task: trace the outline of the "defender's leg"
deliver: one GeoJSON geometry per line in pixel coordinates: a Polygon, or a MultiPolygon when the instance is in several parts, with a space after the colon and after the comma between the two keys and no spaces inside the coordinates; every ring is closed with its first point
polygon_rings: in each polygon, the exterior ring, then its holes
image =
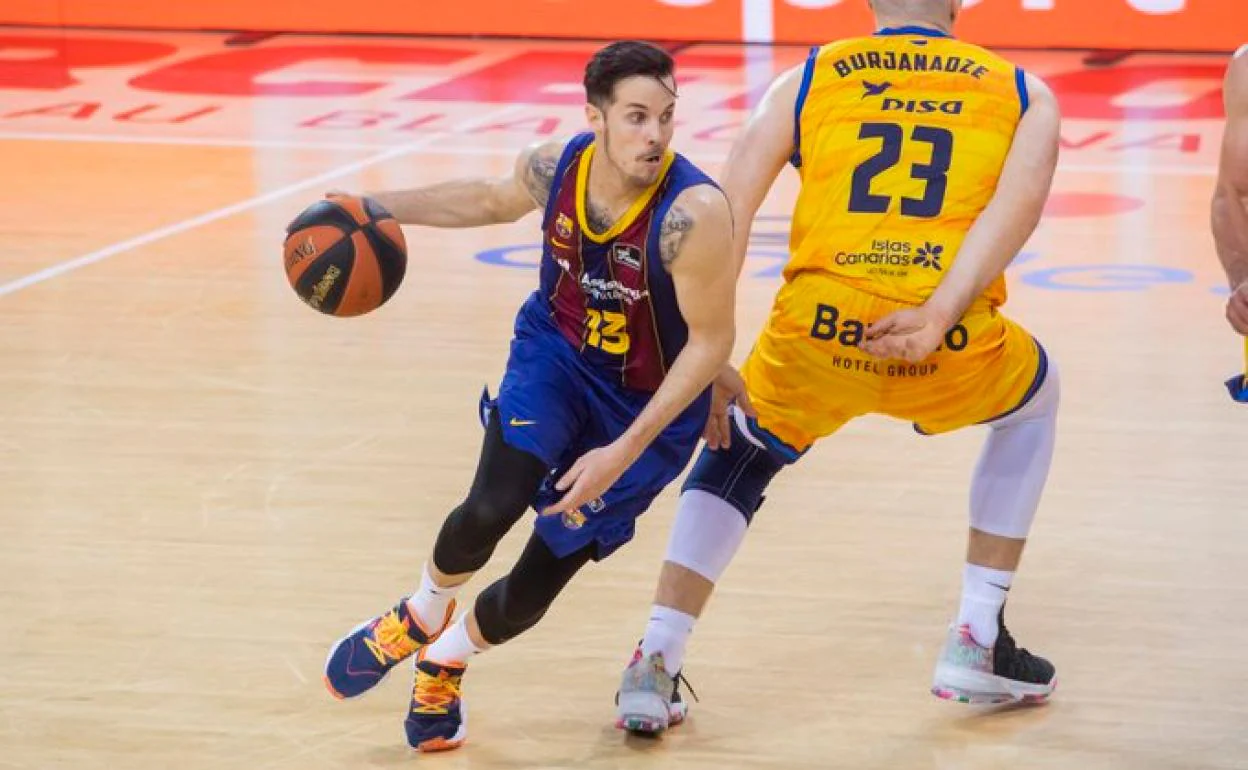
{"type": "Polygon", "coordinates": [[[1046,700],[1056,686],[1055,668],[1048,661],[1018,647],[1004,624],[1004,605],[1023,552],[1049,471],[1054,448],[1060,387],[1057,369],[1049,363],[1042,383],[1028,402],[1015,412],[990,423],[990,431],[972,478],[970,512],[971,524],[959,612],[935,671],[932,690],[938,697],[970,703],[1046,700]]]}
{"type": "Polygon", "coordinates": [[[617,722],[632,730],[655,734],[684,719],[687,705],[677,697],[675,682],[683,665],[687,641],[714,588],[738,550],[769,483],[784,465],[795,462],[816,440],[834,433],[851,418],[874,410],[879,396],[879,376],[874,367],[850,361],[854,328],[860,331],[876,299],[833,281],[783,287],[775,311],[741,371],[758,419],[750,419],[734,408],[729,448],[717,450],[704,449],[684,486],[649,621],[620,688],[617,722]]]}
{"type": "Polygon", "coordinates": [[[935,670],[931,692],[943,698],[972,704],[1045,699],[1053,690],[1055,678],[1052,664],[1016,646],[1004,623],[1003,609],[1037,509],[1053,455],[1060,390],[1058,374],[1042,347],[1021,327],[998,313],[971,312],[958,321],[956,338],[918,366],[899,367],[889,384],[888,413],[915,421],[920,433],[941,433],[980,423],[991,428],[973,475],[970,497],[970,530],[960,606],[935,670]]]}
{"type": "Polygon", "coordinates": [[[676,681],[682,665],[687,639],[719,579],[743,541],[749,521],[760,506],[766,486],[784,465],[734,425],[730,448],[722,450],[703,449],[682,491],[655,600],[644,636],[624,674],[617,702],[617,725],[631,731],[655,734],[683,721],[688,707],[677,691],[676,681]]]}

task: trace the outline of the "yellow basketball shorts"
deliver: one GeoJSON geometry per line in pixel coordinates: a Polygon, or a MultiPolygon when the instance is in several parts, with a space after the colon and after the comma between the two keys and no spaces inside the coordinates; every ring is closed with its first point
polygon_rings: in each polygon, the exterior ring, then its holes
{"type": "Polygon", "coordinates": [[[749,396],[759,416],[748,427],[779,456],[791,463],[820,438],[830,435],[852,418],[869,413],[883,414],[911,422],[919,433],[937,434],[1006,416],[1026,403],[1042,383],[1048,366],[1045,352],[1026,330],[988,306],[976,306],[948,331],[940,348],[921,363],[875,359],[858,348],[868,326],[889,313],[910,305],[873,296],[826,276],[807,274],[785,284],[777,295],[771,315],[742,370],[749,396]]]}

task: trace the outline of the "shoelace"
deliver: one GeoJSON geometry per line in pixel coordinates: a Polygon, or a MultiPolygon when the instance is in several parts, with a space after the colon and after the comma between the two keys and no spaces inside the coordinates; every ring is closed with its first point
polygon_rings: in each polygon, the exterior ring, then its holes
{"type": "Polygon", "coordinates": [[[391,661],[397,662],[409,656],[414,650],[417,644],[410,636],[408,623],[400,620],[396,609],[392,609],[377,621],[373,629],[372,639],[365,637],[365,644],[379,662],[384,665],[391,661]]]}
{"type": "Polygon", "coordinates": [[[679,687],[682,683],[696,702],[700,703],[700,700],[688,679],[684,676],[683,671],[676,673],[675,679],[677,684],[677,689],[674,693],[678,692],[679,687]]]}
{"type": "Polygon", "coordinates": [[[428,714],[445,714],[452,703],[460,697],[460,676],[452,675],[441,669],[436,676],[429,673],[418,667],[416,671],[416,679],[413,691],[413,712],[428,714]]]}
{"type": "MultiPolygon", "coordinates": [[[[679,687],[682,682],[692,696],[695,702],[700,703],[700,699],[696,692],[689,681],[685,676],[682,671],[678,671],[673,677],[675,684],[673,691],[673,702],[679,697],[679,687]]],[[[619,690],[617,690],[614,701],[618,706],[619,700],[619,690]]]]}

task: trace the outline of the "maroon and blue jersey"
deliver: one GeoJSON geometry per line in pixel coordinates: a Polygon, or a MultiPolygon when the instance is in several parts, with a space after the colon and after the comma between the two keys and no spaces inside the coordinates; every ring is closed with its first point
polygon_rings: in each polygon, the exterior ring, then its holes
{"type": "Polygon", "coordinates": [[[539,304],[563,336],[595,370],[626,388],[650,392],[657,389],[670,365],[687,341],[687,328],[678,308],[674,284],[661,259],[659,240],[662,221],[679,194],[690,186],[714,183],[690,162],[671,151],[665,156],[659,180],[641,194],[618,222],[605,232],[595,232],[585,216],[588,173],[595,150],[594,134],[582,134],[569,141],[559,161],[543,219],[543,245],[539,294],[529,301],[539,304]]]}
{"type": "MultiPolygon", "coordinates": [[[[543,247],[539,289],[528,298],[517,315],[508,363],[497,398],[482,397],[482,420],[496,420],[508,444],[541,460],[552,470],[533,501],[539,510],[563,496],[552,485],[577,458],[620,437],[646,406],[687,339],[687,327],[680,314],[673,282],[661,261],[659,239],[661,223],[677,196],[689,186],[714,183],[689,162],[674,153],[665,158],[659,181],[641,194],[620,221],[605,232],[593,232],[585,215],[587,180],[594,149],[592,133],[571,139],[560,158],[543,220],[543,247]]],[[[562,557],[592,544],[594,558],[604,558],[633,536],[636,519],[685,468],[699,440],[709,412],[709,387],[660,433],[608,491],[572,516],[538,516],[536,530],[555,555],[562,557]]],[[[724,254],[726,270],[732,255],[724,254]]]]}

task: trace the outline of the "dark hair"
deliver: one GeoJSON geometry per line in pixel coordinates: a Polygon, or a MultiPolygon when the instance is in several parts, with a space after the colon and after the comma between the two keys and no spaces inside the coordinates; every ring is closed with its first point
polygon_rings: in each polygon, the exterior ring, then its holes
{"type": "Polygon", "coordinates": [[[616,83],[634,76],[645,76],[660,79],[672,76],[674,69],[673,59],[667,52],[653,45],[637,41],[623,41],[610,44],[596,52],[585,67],[584,82],[587,101],[602,109],[612,102],[616,83]]]}

